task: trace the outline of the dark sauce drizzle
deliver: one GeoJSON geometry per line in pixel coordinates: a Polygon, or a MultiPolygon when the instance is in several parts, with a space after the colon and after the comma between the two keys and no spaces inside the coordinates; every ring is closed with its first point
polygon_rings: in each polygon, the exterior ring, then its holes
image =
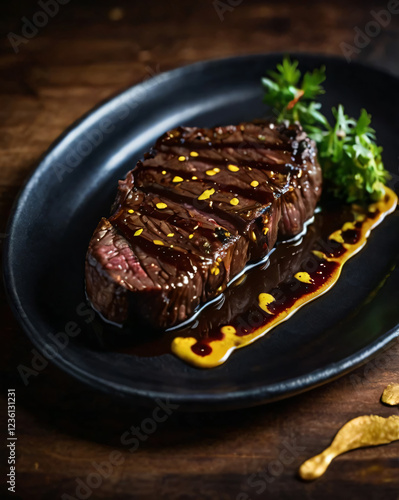
{"type": "MultiPolygon", "coordinates": [[[[124,351],[134,355],[151,356],[169,352],[174,340],[190,339],[189,350],[197,357],[206,358],[212,355],[213,349],[212,342],[222,341],[229,333],[222,330],[220,325],[228,325],[238,339],[247,337],[260,329],[266,329],[276,316],[288,311],[298,300],[322,288],[341,264],[329,260],[344,256],[347,251],[346,244],[355,245],[361,236],[362,222],[355,223],[352,227],[341,232],[342,241],[337,241],[330,238],[331,234],[340,229],[344,224],[353,222],[354,218],[353,207],[329,203],[315,217],[315,221],[308,228],[300,243],[280,243],[270,257],[269,265],[261,264],[245,273],[244,277],[231,283],[219,298],[204,306],[192,322],[186,322],[181,328],[165,332],[149,341],[140,342],[124,351]],[[259,298],[262,294],[274,299],[261,307],[259,298]]],[[[173,264],[178,258],[180,268],[193,271],[193,260],[198,261],[199,257],[162,246],[158,247],[145,238],[139,236],[134,239],[136,245],[146,252],[173,264]]],[[[195,151],[213,147],[212,141],[201,140],[188,142],[176,139],[170,140],[162,148],[162,142],[166,139],[161,137],[161,146],[158,151],[168,150],[170,146],[195,151]]],[[[296,170],[290,164],[278,165],[248,160],[236,164],[242,167],[296,174],[296,170]]],[[[233,185],[219,185],[211,179],[202,178],[198,181],[207,181],[207,185],[214,185],[216,190],[228,191],[247,198],[265,200],[265,193],[257,195],[253,190],[241,189],[233,185]]],[[[151,193],[162,195],[177,203],[190,202],[190,195],[160,186],[150,186],[151,193]]],[[[213,212],[237,227],[242,222],[238,216],[221,208],[216,204],[212,207],[206,207],[201,210],[213,212]]],[[[132,230],[122,217],[116,214],[111,220],[130,241],[133,236],[132,230]]],[[[193,160],[209,164],[222,165],[226,160],[206,158],[199,154],[193,160]]],[[[363,215],[369,220],[374,219],[380,215],[379,209],[371,211],[364,208],[363,215]]],[[[292,160],[298,162],[304,145],[291,151],[292,160]]],[[[219,147],[237,148],[242,147],[243,143],[226,142],[219,147]]],[[[274,144],[269,148],[286,150],[287,146],[283,140],[279,145],[274,144]]],[[[184,180],[187,174],[185,171],[173,170],[174,175],[179,174],[184,180]]],[[[184,220],[176,220],[176,225],[185,227],[184,220]]],[[[134,173],[139,177],[143,166],[134,173]]],[[[256,147],[268,149],[267,143],[256,147]]],[[[150,212],[152,207],[142,207],[150,212]]]]}

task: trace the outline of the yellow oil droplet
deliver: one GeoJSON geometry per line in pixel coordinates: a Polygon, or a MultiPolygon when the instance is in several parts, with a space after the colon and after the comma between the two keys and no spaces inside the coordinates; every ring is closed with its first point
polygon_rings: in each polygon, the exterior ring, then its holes
{"type": "Polygon", "coordinates": [[[313,281],[310,275],[306,272],[299,272],[294,275],[294,277],[299,281],[300,281],[304,283],[311,284],[313,283],[313,281]]]}
{"type": "Polygon", "coordinates": [[[218,267],[218,262],[215,262],[214,266],[212,267],[210,271],[212,275],[218,275],[220,271],[218,267]]]}
{"type": "Polygon", "coordinates": [[[186,159],[186,157],[184,156],[179,156],[178,159],[180,161],[185,161],[186,159]]]}
{"type": "Polygon", "coordinates": [[[398,382],[393,384],[389,384],[385,389],[381,398],[381,401],[386,404],[393,406],[395,405],[399,405],[399,386],[398,382]]]}
{"type": "Polygon", "coordinates": [[[329,234],[329,239],[332,240],[333,240],[339,243],[344,243],[344,241],[342,235],[342,231],[341,229],[334,232],[330,235],[329,234]]]}
{"type": "Polygon", "coordinates": [[[134,212],[134,210],[133,209],[129,209],[128,212],[128,213],[133,214],[134,212]]]}
{"type": "Polygon", "coordinates": [[[239,167],[235,166],[237,165],[229,164],[227,168],[232,172],[236,172],[239,171],[239,167]]]}
{"type": "Polygon", "coordinates": [[[193,157],[197,157],[199,156],[198,152],[192,151],[191,153],[190,151],[190,156],[193,157]]]}
{"type": "Polygon", "coordinates": [[[203,200],[208,199],[215,193],[215,189],[213,188],[212,188],[204,191],[198,198],[198,200],[203,200]]]}
{"type": "Polygon", "coordinates": [[[225,334],[226,335],[232,335],[236,334],[236,330],[233,326],[229,325],[225,325],[220,329],[221,333],[225,334]]]}
{"type": "Polygon", "coordinates": [[[162,175],[166,175],[167,172],[164,170],[162,171],[162,175]]]}
{"type": "Polygon", "coordinates": [[[183,178],[179,176],[175,176],[172,181],[172,182],[176,183],[184,181],[183,180],[183,178]]]}
{"type": "Polygon", "coordinates": [[[164,202],[160,202],[156,204],[156,207],[159,209],[163,209],[167,208],[167,204],[163,203],[164,202]]]}
{"type": "Polygon", "coordinates": [[[196,176],[192,176],[192,180],[196,180],[199,178],[196,176]]]}
{"type": "Polygon", "coordinates": [[[252,188],[253,187],[257,187],[259,184],[259,182],[255,180],[254,179],[251,183],[252,188]]]}
{"type": "Polygon", "coordinates": [[[136,230],[134,234],[134,236],[138,236],[142,234],[143,230],[142,228],[137,230],[136,230]]]}
{"type": "Polygon", "coordinates": [[[257,238],[255,233],[252,229],[251,234],[251,238],[255,243],[257,240],[257,238]]]}
{"type": "Polygon", "coordinates": [[[167,237],[173,237],[174,235],[174,233],[169,233],[168,232],[167,237]]]}
{"type": "Polygon", "coordinates": [[[217,174],[217,172],[213,169],[209,170],[208,169],[205,173],[207,174],[205,175],[212,176],[213,176],[217,174]]]}
{"type": "Polygon", "coordinates": [[[342,230],[344,232],[348,230],[352,230],[356,228],[355,223],[351,222],[347,222],[343,225],[342,230]]]}
{"type": "Polygon", "coordinates": [[[275,301],[275,299],[271,294],[267,293],[260,293],[258,297],[258,303],[260,308],[269,314],[273,314],[269,311],[268,307],[271,303],[275,301]]]}
{"type": "Polygon", "coordinates": [[[187,237],[190,239],[192,239],[194,236],[194,234],[191,234],[187,237]]]}
{"type": "Polygon", "coordinates": [[[234,197],[234,198],[231,199],[230,202],[231,205],[235,206],[239,204],[239,199],[234,197]]]}
{"type": "Polygon", "coordinates": [[[153,240],[153,243],[157,245],[163,246],[165,244],[160,240],[153,240]]]}
{"type": "Polygon", "coordinates": [[[313,480],[323,475],[334,458],[342,454],[352,450],[364,447],[388,444],[399,439],[399,416],[394,415],[387,418],[374,415],[367,415],[358,417],[349,421],[338,431],[331,445],[320,454],[315,456],[303,463],[299,470],[300,477],[305,480],[313,480]]]}
{"type": "Polygon", "coordinates": [[[362,222],[366,219],[366,215],[365,214],[361,214],[357,213],[356,212],[355,217],[356,222],[362,222]]]}
{"type": "Polygon", "coordinates": [[[266,228],[262,228],[264,229],[262,230],[264,235],[266,235],[268,233],[269,229],[268,227],[264,227],[266,228]]]}

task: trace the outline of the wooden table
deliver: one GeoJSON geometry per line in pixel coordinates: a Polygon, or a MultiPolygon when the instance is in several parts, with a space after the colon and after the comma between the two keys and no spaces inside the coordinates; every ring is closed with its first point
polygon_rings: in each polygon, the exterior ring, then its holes
{"type": "MultiPolygon", "coordinates": [[[[305,499],[333,498],[399,499],[399,443],[352,452],[335,461],[326,475],[316,482],[304,483],[297,478],[298,465],[327,446],[340,426],[355,416],[373,413],[385,416],[398,413],[398,409],[385,407],[379,401],[382,390],[390,381],[399,381],[399,344],[352,373],[326,386],[276,404],[225,414],[180,414],[175,412],[133,453],[119,441],[122,434],[151,414],[151,409],[133,409],[126,404],[112,400],[84,386],[50,365],[25,387],[17,373],[18,364],[29,365],[32,346],[13,318],[1,290],[1,331],[2,403],[6,401],[6,388],[15,387],[17,403],[17,493],[11,498],[36,499],[87,498],[91,491],[76,495],[77,478],[87,482],[88,475],[96,472],[93,464],[111,460],[118,461],[109,477],[89,476],[94,498],[127,499],[234,499],[241,500],[270,498],[305,499]]],[[[48,146],[67,126],[99,102],[154,73],[202,59],[257,52],[298,50],[341,54],[341,42],[353,44],[355,27],[363,29],[372,18],[371,10],[377,11],[387,7],[387,1],[356,1],[318,2],[227,0],[217,3],[220,17],[213,1],[190,2],[178,1],[120,2],[64,0],[57,13],[29,40],[13,42],[20,51],[15,54],[6,33],[22,34],[23,16],[44,23],[38,3],[24,0],[2,6],[1,24],[4,34],[0,41],[0,231],[5,239],[5,224],[13,201],[24,180],[48,146]]],[[[396,14],[387,27],[385,34],[375,38],[357,57],[370,57],[382,65],[390,61],[397,48],[399,18],[396,14]]],[[[6,411],[1,412],[1,430],[6,429],[6,411]]]]}

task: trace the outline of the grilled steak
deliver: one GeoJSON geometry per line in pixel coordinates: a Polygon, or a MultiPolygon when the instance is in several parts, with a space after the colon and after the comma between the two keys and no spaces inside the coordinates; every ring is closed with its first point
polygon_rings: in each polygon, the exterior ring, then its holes
{"type": "Polygon", "coordinates": [[[205,129],[184,127],[167,132],[159,139],[151,152],[121,181],[111,217],[101,220],[90,242],[86,262],[86,292],[93,306],[106,320],[119,324],[125,324],[132,314],[138,314],[154,327],[168,327],[187,319],[197,307],[221,293],[227,285],[247,264],[264,258],[279,238],[289,238],[301,232],[305,221],[312,216],[321,192],[321,171],[316,158],[315,146],[298,124],[287,127],[265,122],[205,129]]]}

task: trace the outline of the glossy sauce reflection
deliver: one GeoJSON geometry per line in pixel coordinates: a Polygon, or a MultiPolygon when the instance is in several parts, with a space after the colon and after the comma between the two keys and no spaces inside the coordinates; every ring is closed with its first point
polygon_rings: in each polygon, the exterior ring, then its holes
{"type": "Polygon", "coordinates": [[[382,200],[365,207],[338,204],[334,203],[325,204],[320,212],[316,213],[312,224],[308,225],[306,233],[299,241],[279,243],[267,260],[252,268],[231,283],[225,291],[216,299],[202,308],[198,314],[183,326],[167,331],[150,341],[131,346],[123,352],[141,356],[154,356],[170,352],[192,365],[203,368],[212,368],[224,363],[234,350],[250,344],[263,336],[280,323],[288,319],[301,307],[329,290],[338,280],[343,265],[365,245],[371,230],[383,221],[384,217],[395,210],[397,203],[397,195],[387,187],[386,194],[382,200]]]}

